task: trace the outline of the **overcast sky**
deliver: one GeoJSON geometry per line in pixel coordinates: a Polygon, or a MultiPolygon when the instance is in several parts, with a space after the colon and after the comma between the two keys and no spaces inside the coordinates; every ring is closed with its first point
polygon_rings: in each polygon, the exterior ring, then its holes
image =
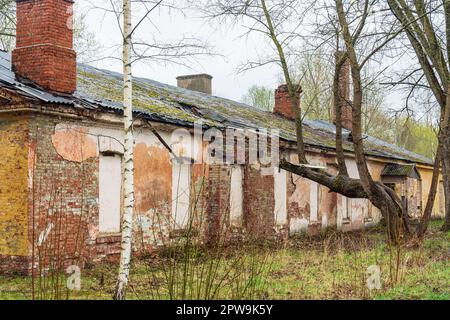
{"type": "MultiPolygon", "coordinates": [[[[239,101],[252,85],[266,86],[274,90],[282,81],[281,71],[278,65],[269,65],[242,73],[237,72],[238,67],[248,60],[257,60],[258,56],[272,55],[273,51],[268,41],[262,35],[253,32],[248,38],[243,36],[247,30],[244,26],[237,23],[233,25],[219,25],[217,21],[213,24],[200,18],[201,13],[197,10],[185,10],[183,15],[180,11],[162,9],[151,12],[150,20],[140,26],[135,35],[139,39],[150,42],[175,42],[185,36],[198,38],[210,44],[213,50],[220,55],[212,56],[202,56],[195,58],[190,67],[172,64],[164,65],[160,62],[148,60],[133,64],[133,75],[147,78],[176,86],[176,77],[181,75],[201,73],[207,73],[213,76],[213,94],[219,96],[239,101]]],[[[111,0],[79,0],[75,3],[79,12],[87,13],[85,23],[88,29],[94,33],[96,39],[102,46],[101,52],[95,53],[95,57],[113,55],[121,58],[121,36],[116,18],[112,13],[107,14],[104,10],[92,9],[93,6],[108,6],[111,0]]],[[[390,109],[399,109],[404,107],[404,93],[392,92],[386,87],[384,101],[384,107],[390,109]]],[[[95,66],[115,71],[122,72],[121,60],[116,59],[109,59],[90,63],[95,66]]],[[[133,11],[135,24],[143,14],[135,4],[133,11]]],[[[401,66],[402,62],[394,58],[395,65],[401,66]]],[[[411,61],[408,57],[404,56],[403,60],[411,61]]]]}
{"type": "MultiPolygon", "coordinates": [[[[252,85],[262,85],[276,89],[280,78],[279,68],[274,65],[252,70],[242,74],[238,74],[237,69],[243,62],[257,54],[271,49],[270,47],[266,47],[267,43],[256,37],[246,38],[240,37],[246,30],[241,25],[229,26],[212,25],[199,18],[199,12],[189,12],[185,15],[174,11],[169,13],[165,10],[152,12],[151,19],[154,27],[148,24],[142,25],[139,30],[139,37],[150,39],[162,39],[166,41],[176,41],[184,36],[194,36],[208,42],[220,56],[205,56],[197,57],[190,67],[179,65],[163,65],[149,61],[145,63],[136,63],[133,67],[134,75],[148,78],[168,84],[176,85],[176,76],[197,73],[207,73],[213,76],[213,94],[235,100],[241,100],[242,97],[252,85]]],[[[85,22],[89,29],[95,32],[96,37],[103,47],[102,52],[110,52],[111,46],[120,44],[121,38],[115,17],[100,10],[89,10],[85,22]]],[[[111,60],[90,63],[95,66],[121,72],[121,61],[111,60]]],[[[79,0],[78,5],[78,10],[86,11],[92,6],[90,0],[79,0]]],[[[116,50],[116,57],[120,54],[116,50]]]]}

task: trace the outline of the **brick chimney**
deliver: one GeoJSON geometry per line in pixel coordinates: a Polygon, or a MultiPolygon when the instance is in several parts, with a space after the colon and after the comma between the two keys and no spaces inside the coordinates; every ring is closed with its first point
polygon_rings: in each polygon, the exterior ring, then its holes
{"type": "Polygon", "coordinates": [[[290,96],[287,85],[280,85],[275,91],[275,102],[274,113],[280,115],[289,119],[295,120],[295,115],[294,108],[300,108],[300,102],[301,88],[300,86],[297,92],[297,98],[294,104],[292,102],[291,96],[290,96]]]}
{"type": "Polygon", "coordinates": [[[180,76],[177,78],[178,87],[194,91],[202,92],[211,95],[212,93],[212,81],[213,77],[207,74],[197,74],[193,75],[180,76]]]}
{"type": "Polygon", "coordinates": [[[13,68],[19,78],[27,79],[48,90],[59,93],[72,94],[76,89],[76,54],[73,48],[73,33],[72,28],[73,0],[16,0],[16,14],[17,18],[16,29],[16,47],[12,54],[13,68]]]}
{"type": "MultiPolygon", "coordinates": [[[[343,128],[352,131],[352,104],[350,100],[350,79],[351,65],[348,57],[343,64],[340,70],[339,77],[339,93],[338,102],[341,107],[341,120],[343,128]]],[[[335,53],[336,60],[336,64],[339,60],[341,56],[345,54],[342,50],[335,53]]],[[[336,125],[336,114],[334,111],[334,122],[336,125]]]]}

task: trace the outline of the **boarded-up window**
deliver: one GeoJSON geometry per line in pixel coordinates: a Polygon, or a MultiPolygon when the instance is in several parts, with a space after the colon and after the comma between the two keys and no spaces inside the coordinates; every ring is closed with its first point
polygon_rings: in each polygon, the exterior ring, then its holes
{"type": "Polygon", "coordinates": [[[343,219],[347,221],[351,221],[352,213],[352,200],[351,198],[343,197],[343,202],[344,206],[343,210],[344,216],[343,214],[343,219]]]}
{"type": "Polygon", "coordinates": [[[374,220],[373,219],[373,214],[372,212],[373,208],[373,204],[368,200],[366,200],[367,208],[368,209],[363,212],[365,212],[365,216],[364,217],[366,221],[374,220]]]}
{"type": "Polygon", "coordinates": [[[275,168],[274,175],[274,192],[275,208],[274,206],[275,212],[275,220],[277,225],[282,225],[287,223],[287,171],[277,168],[275,168]]]}
{"type": "Polygon", "coordinates": [[[316,222],[318,221],[319,193],[319,186],[317,182],[311,181],[310,183],[311,187],[310,192],[310,219],[311,222],[316,222]]]}
{"type": "Polygon", "coordinates": [[[231,166],[230,193],[230,221],[232,225],[237,226],[241,224],[243,213],[243,171],[242,166],[231,166]]]}
{"type": "Polygon", "coordinates": [[[101,154],[99,161],[99,231],[102,233],[116,233],[120,232],[121,210],[121,192],[122,186],[121,163],[121,156],[114,154],[101,154]]]}
{"type": "Polygon", "coordinates": [[[174,163],[172,173],[172,216],[174,223],[174,229],[184,229],[188,224],[189,215],[190,207],[190,168],[190,164],[178,164],[174,163]]]}

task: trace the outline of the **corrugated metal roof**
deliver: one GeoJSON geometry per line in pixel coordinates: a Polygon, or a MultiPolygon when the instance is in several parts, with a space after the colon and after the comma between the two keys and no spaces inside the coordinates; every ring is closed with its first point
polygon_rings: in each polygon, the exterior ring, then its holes
{"type": "Polygon", "coordinates": [[[73,104],[73,99],[68,98],[54,95],[46,91],[30,85],[17,81],[15,75],[12,71],[11,64],[11,57],[9,53],[0,50],[0,82],[4,85],[16,90],[24,94],[38,99],[42,101],[50,103],[67,104],[73,104]]]}
{"type": "MultiPolygon", "coordinates": [[[[134,111],[137,116],[144,116],[151,120],[185,126],[192,126],[195,121],[202,120],[205,126],[223,128],[229,127],[255,129],[278,129],[282,139],[295,142],[295,122],[270,112],[262,111],[248,105],[227,99],[189,90],[143,78],[133,78],[133,101],[134,111]]],[[[118,112],[122,111],[122,74],[81,64],[78,67],[78,79],[77,90],[72,97],[58,96],[31,85],[17,81],[11,69],[11,60],[9,54],[5,52],[0,52],[0,82],[5,86],[15,89],[19,92],[49,103],[74,104],[100,109],[112,110],[118,112]]],[[[367,136],[365,140],[365,150],[368,155],[428,164],[433,164],[430,159],[373,137],[367,136]]],[[[314,121],[304,120],[304,138],[305,144],[322,148],[335,149],[335,125],[322,121],[314,121]]],[[[347,140],[344,144],[345,151],[353,152],[353,144],[347,140]]],[[[344,137],[349,137],[349,132],[344,130],[344,137]]]]}

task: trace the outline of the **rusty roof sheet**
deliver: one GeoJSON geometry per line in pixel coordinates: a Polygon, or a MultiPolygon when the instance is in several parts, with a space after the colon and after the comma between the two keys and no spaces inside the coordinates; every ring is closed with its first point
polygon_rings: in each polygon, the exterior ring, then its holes
{"type": "MultiPolygon", "coordinates": [[[[227,99],[185,89],[165,84],[148,79],[135,77],[133,81],[133,103],[135,115],[145,117],[151,120],[185,126],[191,126],[197,121],[203,121],[204,126],[223,128],[229,127],[249,129],[278,129],[282,139],[292,142],[296,141],[295,122],[267,111],[262,111],[248,105],[227,99]]],[[[51,103],[79,105],[121,112],[122,108],[122,74],[81,64],[78,67],[78,75],[77,90],[72,97],[58,96],[41,89],[35,86],[17,81],[11,71],[11,64],[9,54],[1,51],[0,56],[0,84],[16,89],[20,93],[51,103]]],[[[401,160],[414,163],[433,164],[430,159],[407,150],[366,135],[365,140],[365,149],[367,154],[373,156],[401,160]]],[[[307,145],[320,148],[335,149],[335,125],[322,121],[316,121],[304,120],[304,140],[307,145]]],[[[353,143],[347,140],[344,144],[345,151],[353,152],[353,143]]],[[[344,129],[343,136],[348,137],[350,133],[344,129]]]]}

